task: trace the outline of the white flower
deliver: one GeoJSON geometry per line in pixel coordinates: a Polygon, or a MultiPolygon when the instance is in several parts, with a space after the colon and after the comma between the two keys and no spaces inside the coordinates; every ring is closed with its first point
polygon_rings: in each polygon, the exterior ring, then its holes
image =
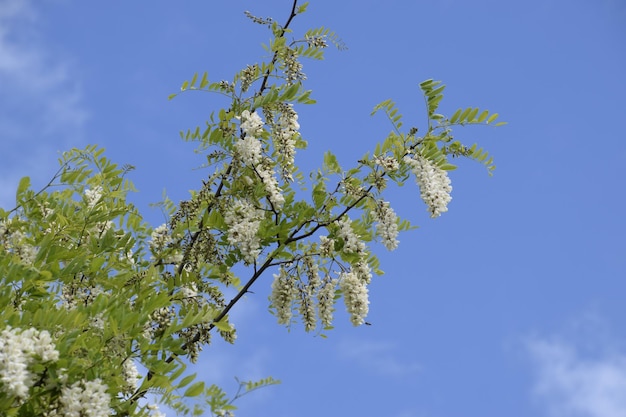
{"type": "Polygon", "coordinates": [[[0,389],[9,395],[25,400],[28,396],[29,389],[34,384],[36,376],[28,369],[34,362],[49,362],[58,360],[59,354],[54,345],[49,333],[45,330],[40,332],[33,328],[23,331],[9,327],[0,332],[0,389]]]}
{"type": "Polygon", "coordinates": [[[365,245],[360,239],[354,231],[351,226],[352,222],[351,219],[345,216],[337,222],[340,228],[337,234],[344,240],[344,246],[343,250],[348,253],[362,253],[365,249],[365,245]]]}
{"type": "Polygon", "coordinates": [[[398,233],[397,216],[391,207],[389,202],[380,201],[377,205],[375,209],[372,213],[372,215],[377,222],[376,229],[377,235],[381,237],[384,245],[389,251],[396,249],[399,242],[397,238],[398,233]]]}
{"type": "Polygon", "coordinates": [[[264,170],[260,169],[258,172],[265,186],[270,201],[275,208],[280,208],[283,206],[285,199],[281,192],[279,187],[278,182],[274,174],[273,170],[268,169],[264,170]]]}
{"type": "Polygon", "coordinates": [[[357,326],[363,324],[368,313],[369,308],[368,290],[364,281],[359,278],[355,272],[351,271],[349,272],[342,272],[340,275],[339,283],[347,310],[350,314],[353,325],[357,326]]]}
{"type": "Polygon", "coordinates": [[[260,225],[260,221],[263,215],[262,211],[255,208],[248,201],[238,201],[230,206],[226,211],[224,215],[224,220],[229,227],[228,232],[228,239],[229,243],[238,248],[240,251],[246,264],[250,264],[254,262],[261,252],[260,244],[260,240],[257,235],[260,225]]]}
{"type": "Polygon", "coordinates": [[[332,324],[334,307],[334,302],[335,290],[337,283],[336,279],[331,280],[327,279],[319,290],[317,296],[318,302],[317,300],[318,315],[323,327],[327,327],[332,324]]]}
{"type": "Polygon", "coordinates": [[[237,141],[234,146],[237,152],[241,159],[246,165],[250,166],[254,166],[260,163],[262,159],[262,148],[261,141],[255,137],[251,135],[247,135],[244,139],[237,141]]]}
{"type": "Polygon", "coordinates": [[[141,377],[139,373],[135,364],[132,359],[128,358],[123,365],[122,373],[123,377],[126,382],[126,386],[124,388],[124,392],[129,394],[134,392],[137,388],[141,377]]]}
{"type": "Polygon", "coordinates": [[[102,192],[103,190],[101,186],[98,186],[92,189],[86,189],[84,192],[85,198],[88,204],[88,208],[93,208],[98,202],[102,196],[102,192]]]}
{"type": "Polygon", "coordinates": [[[246,136],[258,137],[256,136],[261,133],[264,124],[262,120],[255,110],[252,114],[248,110],[244,110],[241,115],[241,129],[245,132],[246,136]]]}
{"type": "Polygon", "coordinates": [[[373,159],[376,164],[382,166],[386,171],[390,171],[392,172],[398,170],[399,166],[398,162],[394,157],[390,156],[383,156],[385,157],[378,156],[374,156],[373,159]]]}
{"type": "Polygon", "coordinates": [[[334,243],[335,243],[334,239],[330,238],[326,236],[320,236],[320,255],[323,256],[327,257],[331,255],[333,253],[334,249],[334,243]]]}
{"type": "Polygon", "coordinates": [[[61,406],[62,415],[65,417],[107,417],[111,415],[110,404],[110,396],[106,391],[107,387],[99,378],[92,381],[86,381],[76,382],[69,387],[63,387],[61,391],[61,395],[59,399],[61,406]]]}
{"type": "Polygon", "coordinates": [[[153,230],[151,234],[151,240],[149,244],[152,251],[155,252],[159,252],[163,250],[167,244],[171,243],[171,238],[169,232],[168,226],[166,224],[162,224],[153,230]]]}
{"type": "Polygon", "coordinates": [[[356,263],[351,265],[352,270],[359,279],[366,284],[370,284],[372,276],[371,269],[366,259],[362,259],[356,263]]]}
{"type": "Polygon", "coordinates": [[[276,313],[279,324],[289,325],[292,317],[292,305],[298,293],[297,290],[294,279],[281,267],[278,274],[274,274],[274,280],[272,284],[272,292],[270,298],[272,307],[276,309],[276,313]]]}
{"type": "Polygon", "coordinates": [[[274,127],[274,133],[275,145],[280,157],[279,161],[281,166],[283,178],[287,181],[292,181],[293,179],[291,172],[293,171],[295,154],[296,139],[300,126],[297,121],[298,117],[291,104],[279,106],[280,111],[280,115],[274,127]]]}
{"type": "Polygon", "coordinates": [[[452,189],[449,177],[445,171],[437,167],[427,159],[417,155],[413,157],[406,155],[403,160],[411,166],[412,171],[416,177],[416,181],[420,188],[422,200],[426,203],[432,218],[436,218],[448,210],[446,205],[453,199],[450,195],[452,189]]]}

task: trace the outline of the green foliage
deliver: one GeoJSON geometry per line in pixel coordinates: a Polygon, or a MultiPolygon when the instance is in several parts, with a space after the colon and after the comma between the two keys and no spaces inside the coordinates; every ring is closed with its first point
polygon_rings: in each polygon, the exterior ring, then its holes
{"type": "MultiPolygon", "coordinates": [[[[179,90],[216,93],[228,102],[200,126],[180,132],[181,139],[195,142],[212,170],[189,198],[176,204],[165,196],[160,204],[168,224],[151,228],[126,197],[136,189],[127,177],[134,167],[127,165],[121,167],[105,158],[103,149],[93,145],[63,153],[59,170],[42,190],[34,191],[27,176],[17,186],[15,208],[0,211],[0,317],[6,328],[48,331],[59,354],[59,360],[33,361],[29,368],[38,383],[29,385],[27,402],[0,383],[0,415],[40,415],[51,407],[57,407],[66,387],[100,379],[110,396],[110,407],[116,415],[149,416],[151,411],[140,401],[151,393],[181,415],[201,415],[207,408],[215,416],[231,415],[236,408],[233,402],[252,391],[278,383],[274,378],[241,382],[231,398],[219,387],[186,372],[187,363],[196,361],[201,349],[209,344],[216,333],[227,342],[234,343],[237,334],[228,314],[263,274],[275,274],[269,310],[287,327],[301,322],[306,331],[320,334],[331,329],[336,302],[343,299],[353,324],[362,325],[367,312],[367,287],[373,275],[384,273],[374,250],[377,244],[395,250],[397,233],[417,228],[407,219],[399,218],[384,197],[389,180],[401,186],[410,177],[415,177],[420,187],[430,180],[440,202],[446,199],[446,171],[456,168],[451,158],[466,157],[479,161],[492,171],[493,159],[476,144],[466,145],[452,136],[452,127],[478,124],[496,126],[497,114],[475,108],[458,109],[450,118],[438,113],[445,86],[439,81],[428,80],[419,84],[425,99],[428,126],[422,137],[414,127],[404,131],[402,117],[394,102],[388,99],[375,107],[372,114],[383,111],[393,127],[388,136],[349,168],[344,168],[332,151],[325,152],[321,167],[306,177],[297,169],[296,152],[308,143],[300,136],[296,110],[299,104],[315,104],[308,89],[300,58],[322,59],[327,43],[346,49],[335,33],[324,27],[306,31],[301,39],[287,40],[292,19],[307,9],[294,0],[292,14],[285,25],[246,13],[253,22],[267,27],[273,37],[266,48],[271,54],[267,61],[246,66],[229,81],[211,82],[207,72],[193,74],[179,90]],[[147,372],[136,381],[127,374],[135,363],[147,372]],[[236,288],[237,294],[228,301],[224,289],[236,288]]],[[[431,206],[436,203],[421,195],[433,214],[448,208],[431,206]]]]}

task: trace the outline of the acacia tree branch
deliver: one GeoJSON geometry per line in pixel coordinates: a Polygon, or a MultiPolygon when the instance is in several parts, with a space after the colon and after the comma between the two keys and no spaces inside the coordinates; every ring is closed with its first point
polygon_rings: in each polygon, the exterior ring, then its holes
{"type": "MultiPolygon", "coordinates": [[[[247,291],[250,287],[271,264],[273,257],[268,257],[263,265],[258,269],[247,283],[212,322],[209,327],[208,331],[212,330],[215,326],[215,324],[224,318],[232,308],[247,291]]],[[[180,275],[204,227],[204,217],[198,222],[198,229],[191,237],[182,261],[177,270],[177,274],[180,275]]],[[[271,74],[272,67],[276,62],[278,58],[278,50],[273,55],[270,65],[265,74],[257,95],[262,95],[267,88],[267,83],[271,74]]],[[[216,201],[221,195],[226,179],[232,171],[233,166],[231,162],[222,176],[220,182],[215,191],[213,201],[216,201]]],[[[291,23],[297,14],[296,11],[298,0],[293,0],[292,7],[289,16],[286,22],[282,27],[279,37],[283,37],[291,23]]],[[[200,333],[197,333],[193,339],[182,345],[182,350],[186,350],[191,344],[196,343],[200,340],[200,333]]],[[[166,359],[166,363],[171,363],[178,355],[173,353],[166,359]]],[[[153,371],[148,371],[147,380],[151,380],[154,375],[153,371]]],[[[145,392],[136,393],[133,398],[137,399],[144,395],[145,392]]],[[[215,203],[211,203],[206,210],[209,211],[213,209],[215,203]]],[[[277,249],[281,247],[280,241],[277,249]]]]}
{"type": "MultiPolygon", "coordinates": [[[[189,257],[194,246],[204,227],[203,216],[200,220],[198,229],[192,236],[183,257],[183,260],[178,267],[177,271],[177,275],[181,274],[185,264],[189,257]]],[[[256,95],[261,96],[266,89],[268,80],[271,74],[271,70],[278,58],[278,50],[273,55],[271,62],[263,77],[262,83],[256,95]]],[[[295,17],[297,15],[296,10],[298,0],[294,0],[292,6],[290,14],[285,24],[282,28],[279,37],[283,37],[292,21],[295,17]]],[[[224,186],[224,181],[230,174],[233,168],[232,162],[230,163],[227,168],[214,194],[214,201],[216,201],[220,196],[224,186]]],[[[206,209],[209,213],[213,208],[213,204],[210,204],[206,209]]]]}

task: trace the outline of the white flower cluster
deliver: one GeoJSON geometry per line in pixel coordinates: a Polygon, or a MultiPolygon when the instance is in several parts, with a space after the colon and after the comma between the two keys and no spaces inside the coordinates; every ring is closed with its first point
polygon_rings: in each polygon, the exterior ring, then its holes
{"type": "Polygon", "coordinates": [[[262,159],[262,155],[261,142],[255,137],[247,134],[245,138],[236,142],[235,147],[241,159],[245,164],[250,166],[254,166],[260,163],[262,159]]]}
{"type": "Polygon", "coordinates": [[[6,250],[15,254],[18,256],[21,262],[27,265],[32,265],[38,253],[38,249],[32,245],[28,243],[26,235],[19,230],[13,230],[8,237],[4,239],[4,246],[6,250]]]}
{"type": "Polygon", "coordinates": [[[264,168],[258,167],[257,169],[258,173],[262,180],[264,184],[270,200],[274,207],[279,208],[283,206],[285,200],[280,190],[277,179],[275,177],[273,169],[269,168],[264,168]]]}
{"type": "Polygon", "coordinates": [[[391,207],[389,202],[380,201],[372,213],[373,218],[377,221],[376,229],[377,235],[381,237],[384,245],[390,251],[395,249],[398,247],[399,241],[397,240],[398,232],[397,216],[391,207]]]}
{"type": "Polygon", "coordinates": [[[228,207],[224,215],[224,220],[229,227],[228,232],[228,242],[239,249],[246,264],[250,264],[254,262],[261,252],[259,236],[257,236],[260,225],[260,221],[263,216],[263,211],[257,209],[248,202],[240,200],[228,207]]]}
{"type": "Polygon", "coordinates": [[[344,215],[343,218],[337,222],[339,226],[338,236],[344,240],[344,251],[348,253],[362,253],[365,249],[365,245],[353,230],[351,225],[352,223],[351,219],[344,215]]]}
{"type": "Polygon", "coordinates": [[[0,332],[0,389],[10,396],[17,397],[22,400],[26,400],[30,387],[35,383],[35,375],[29,370],[30,366],[37,362],[42,363],[58,361],[59,354],[53,343],[49,332],[44,330],[40,332],[33,328],[24,331],[9,327],[0,332]]]}
{"type": "Polygon", "coordinates": [[[245,132],[246,136],[256,137],[262,132],[264,123],[260,117],[255,111],[251,113],[247,110],[244,110],[241,115],[241,129],[245,132]]]}
{"type": "Polygon", "coordinates": [[[110,402],[110,395],[106,392],[107,386],[98,378],[91,381],[84,381],[76,382],[68,387],[63,387],[61,393],[59,400],[60,406],[60,415],[64,417],[107,417],[111,415],[110,402]]]}
{"type": "Polygon", "coordinates": [[[273,169],[263,157],[261,141],[257,138],[263,129],[263,122],[260,117],[256,112],[251,113],[247,110],[244,110],[241,115],[241,128],[245,134],[244,139],[237,141],[234,146],[237,153],[243,163],[255,169],[264,184],[270,200],[275,207],[280,208],[284,203],[284,197],[280,191],[273,169]]]}
{"type": "Polygon", "coordinates": [[[350,314],[353,325],[358,326],[364,323],[369,310],[368,290],[366,284],[353,270],[341,273],[339,279],[339,285],[342,292],[344,300],[347,310],[350,314]]]}
{"type": "Polygon", "coordinates": [[[451,183],[446,171],[436,167],[433,163],[419,155],[410,156],[406,155],[403,160],[410,166],[413,173],[416,177],[416,181],[420,188],[422,200],[426,203],[432,218],[436,218],[448,210],[447,205],[452,199],[450,194],[452,190],[451,183]]]}
{"type": "Polygon", "coordinates": [[[275,135],[276,147],[281,157],[281,165],[283,178],[287,181],[293,181],[293,177],[291,173],[293,170],[295,155],[296,136],[300,127],[298,121],[298,116],[291,104],[281,106],[280,110],[281,112],[275,127],[275,135]]]}
{"type": "Polygon", "coordinates": [[[372,276],[371,269],[366,259],[361,259],[361,260],[350,266],[352,271],[362,282],[366,284],[370,284],[372,276]]]}
{"type": "Polygon", "coordinates": [[[314,295],[321,282],[319,275],[319,265],[311,259],[313,258],[306,256],[303,261],[303,268],[308,280],[307,285],[300,290],[299,312],[302,317],[305,327],[305,331],[309,332],[315,329],[317,322],[314,299],[314,295]]]}
{"type": "Polygon", "coordinates": [[[285,48],[282,55],[283,61],[283,65],[287,84],[290,85],[299,80],[306,80],[306,75],[302,71],[303,66],[298,60],[298,53],[293,49],[289,48],[285,48]]]}
{"type": "Polygon", "coordinates": [[[61,290],[61,300],[65,308],[69,310],[74,308],[79,305],[91,305],[97,296],[103,292],[101,288],[94,285],[79,286],[74,284],[63,284],[61,290]]]}
{"type": "Polygon", "coordinates": [[[145,339],[151,340],[155,335],[159,331],[169,326],[174,318],[175,314],[173,307],[169,308],[165,307],[161,307],[161,308],[157,310],[150,314],[150,319],[144,326],[143,331],[143,335],[145,339]]]}
{"type": "Polygon", "coordinates": [[[123,392],[127,394],[132,394],[138,387],[139,382],[141,377],[135,364],[132,359],[128,359],[123,362],[122,376],[126,382],[126,386],[124,387],[123,392]]]}
{"type": "Polygon", "coordinates": [[[326,257],[330,256],[333,253],[334,249],[335,240],[331,238],[329,238],[326,236],[320,236],[320,255],[326,257]]]}
{"type": "Polygon", "coordinates": [[[279,324],[289,325],[292,317],[292,305],[298,294],[295,282],[285,269],[281,267],[278,274],[274,274],[274,280],[272,284],[272,292],[270,298],[271,305],[275,308],[279,324]]]}
{"type": "Polygon", "coordinates": [[[183,261],[183,254],[170,248],[167,252],[167,256],[162,256],[163,252],[166,251],[167,247],[172,241],[171,235],[168,227],[166,224],[162,224],[153,230],[149,244],[151,250],[154,255],[161,255],[163,260],[166,263],[177,264],[183,261]]]}
{"type": "Polygon", "coordinates": [[[331,325],[333,320],[335,290],[338,281],[335,279],[326,279],[320,288],[317,295],[318,299],[317,307],[318,309],[318,315],[323,327],[327,327],[331,325]]]}
{"type": "Polygon", "coordinates": [[[397,160],[393,157],[391,156],[374,156],[373,160],[376,164],[381,166],[387,171],[393,172],[398,170],[399,168],[399,164],[397,160]]]}
{"type": "Polygon", "coordinates": [[[151,240],[149,244],[151,250],[155,253],[161,252],[171,241],[171,236],[170,238],[168,227],[166,224],[162,224],[153,230],[151,234],[151,240]]]}
{"type": "Polygon", "coordinates": [[[85,198],[87,202],[89,208],[93,208],[98,202],[101,198],[103,189],[99,186],[96,187],[92,189],[86,189],[84,192],[85,198]]]}

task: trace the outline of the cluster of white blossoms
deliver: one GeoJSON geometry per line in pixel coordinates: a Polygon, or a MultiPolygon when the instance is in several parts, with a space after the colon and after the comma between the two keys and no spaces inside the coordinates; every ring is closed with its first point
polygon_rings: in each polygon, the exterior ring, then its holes
{"type": "Polygon", "coordinates": [[[398,247],[399,241],[397,240],[398,232],[397,215],[391,207],[389,202],[380,201],[372,213],[373,218],[377,221],[376,229],[377,235],[381,237],[384,245],[390,251],[395,249],[398,247]]]}
{"type": "Polygon", "coordinates": [[[228,207],[224,215],[224,219],[228,227],[228,242],[232,245],[239,249],[246,264],[250,264],[254,262],[261,252],[260,243],[258,232],[263,215],[263,211],[254,207],[250,202],[239,200],[228,207]]]}
{"type": "Polygon", "coordinates": [[[150,340],[160,331],[166,328],[170,325],[172,321],[175,316],[175,312],[173,307],[162,307],[155,311],[150,314],[150,319],[144,324],[143,331],[143,337],[150,340]]]}
{"type": "Polygon", "coordinates": [[[165,247],[171,242],[171,238],[169,232],[167,224],[162,224],[153,230],[151,234],[151,240],[149,244],[150,248],[154,253],[158,253],[164,250],[165,247]]]}
{"type": "Polygon", "coordinates": [[[84,192],[85,198],[87,202],[89,208],[93,208],[98,202],[101,198],[103,189],[99,186],[96,187],[92,189],[86,189],[84,192]]]}
{"type": "Polygon", "coordinates": [[[317,305],[319,319],[323,327],[327,327],[331,325],[333,320],[334,304],[335,290],[338,281],[335,279],[331,279],[327,278],[318,290],[317,299],[318,300],[317,305]]]}
{"type": "Polygon", "coordinates": [[[351,219],[344,215],[343,218],[337,222],[339,226],[338,235],[340,237],[344,240],[344,246],[343,250],[348,253],[362,253],[365,249],[365,245],[353,230],[351,225],[352,223],[351,219]]]}
{"type": "Polygon", "coordinates": [[[10,230],[0,223],[0,243],[8,253],[9,252],[16,254],[19,258],[21,262],[27,265],[32,265],[38,253],[38,249],[27,241],[27,236],[19,230],[10,230]]]}
{"type": "Polygon", "coordinates": [[[315,308],[314,295],[321,282],[319,275],[319,266],[311,257],[307,256],[303,258],[303,265],[304,273],[307,277],[308,282],[300,289],[299,312],[302,317],[305,328],[305,331],[309,332],[315,329],[317,324],[316,312],[315,308]]]}
{"type": "Polygon", "coordinates": [[[243,139],[236,142],[235,147],[242,161],[247,165],[251,166],[255,166],[261,162],[262,158],[262,151],[261,142],[256,138],[252,136],[248,135],[243,139]]]}
{"type": "Polygon", "coordinates": [[[97,378],[91,381],[84,381],[76,382],[70,386],[62,388],[61,395],[59,399],[60,409],[57,415],[65,417],[107,417],[111,415],[110,402],[110,395],[106,392],[107,386],[99,379],[97,378]]]}
{"type": "Polygon", "coordinates": [[[241,122],[240,126],[245,135],[243,139],[237,141],[234,146],[239,157],[243,163],[253,168],[257,173],[265,186],[270,202],[277,208],[281,208],[284,203],[284,197],[280,191],[275,175],[274,171],[268,160],[263,157],[262,150],[262,145],[258,137],[262,132],[263,128],[263,122],[259,115],[255,112],[251,113],[245,109],[240,116],[241,122]]]}
{"type": "Polygon", "coordinates": [[[452,199],[450,194],[452,190],[451,183],[446,171],[437,167],[431,162],[425,158],[417,154],[412,157],[408,155],[404,157],[404,161],[411,166],[411,169],[416,178],[416,181],[420,188],[422,200],[426,203],[432,218],[436,218],[448,210],[447,205],[452,199]]]}
{"type": "Polygon", "coordinates": [[[23,401],[28,397],[29,390],[35,382],[36,377],[29,368],[36,363],[54,362],[58,360],[59,354],[54,345],[49,332],[44,330],[40,332],[33,328],[24,331],[9,327],[0,332],[0,389],[10,396],[15,397],[23,401]]]}
{"type": "Polygon", "coordinates": [[[127,394],[132,394],[138,387],[139,381],[142,379],[135,364],[133,360],[129,358],[123,362],[122,375],[126,383],[125,387],[123,388],[123,392],[127,394]]]}
{"type": "Polygon", "coordinates": [[[363,324],[368,313],[369,309],[368,289],[366,283],[358,275],[355,271],[352,270],[347,272],[342,272],[339,277],[339,285],[342,292],[344,300],[347,310],[350,314],[353,325],[358,326],[363,324]]]}
{"type": "MultiPolygon", "coordinates": [[[[153,230],[149,244],[151,250],[154,255],[162,255],[165,250],[166,252],[167,247],[172,241],[169,229],[166,224],[162,224],[153,230]]],[[[165,263],[177,264],[183,261],[183,254],[170,248],[166,256],[161,257],[165,263]]]]}
{"type": "Polygon", "coordinates": [[[255,111],[251,113],[247,110],[244,110],[241,115],[241,129],[245,132],[246,136],[258,137],[258,135],[262,133],[264,123],[259,115],[255,111]]]}
{"type": "Polygon", "coordinates": [[[271,304],[276,310],[277,319],[279,324],[288,325],[290,324],[292,316],[292,305],[298,294],[297,288],[293,277],[281,266],[278,274],[273,274],[274,280],[272,284],[272,292],[270,298],[271,304]]]}
{"type": "Polygon", "coordinates": [[[287,181],[293,181],[292,171],[294,166],[296,138],[300,126],[298,122],[298,116],[291,104],[280,106],[280,115],[275,125],[275,130],[274,135],[276,143],[276,149],[281,156],[280,160],[283,178],[287,181]]]}
{"type": "Polygon", "coordinates": [[[386,171],[393,172],[398,170],[399,168],[399,164],[397,160],[393,157],[391,156],[374,156],[373,159],[376,164],[382,166],[386,171]]]}
{"type": "Polygon", "coordinates": [[[324,235],[323,235],[319,237],[321,242],[319,247],[320,249],[320,255],[324,257],[327,257],[331,255],[334,251],[335,240],[324,235]]]}

